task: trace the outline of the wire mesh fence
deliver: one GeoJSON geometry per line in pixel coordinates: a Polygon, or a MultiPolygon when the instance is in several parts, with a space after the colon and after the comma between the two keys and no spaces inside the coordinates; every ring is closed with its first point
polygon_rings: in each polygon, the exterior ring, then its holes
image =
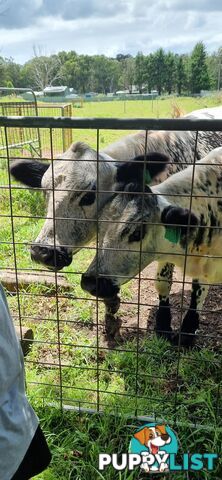
{"type": "MultiPolygon", "coordinates": [[[[30,96],[30,100],[26,102],[22,100],[24,99],[18,95],[27,90],[27,89],[8,88],[0,87],[0,116],[38,116],[38,110],[36,96],[32,90],[29,91],[30,96]]],[[[25,153],[29,156],[37,156],[41,157],[41,144],[39,130],[31,127],[25,130],[21,127],[8,130],[8,148],[13,150],[15,156],[18,156],[21,150],[23,156],[25,153]]],[[[4,151],[6,150],[6,141],[3,127],[0,130],[0,152],[1,156],[4,155],[4,151]]]]}
{"type": "MultiPolygon", "coordinates": [[[[53,104],[47,105],[38,103],[34,92],[28,89],[12,88],[6,88],[0,87],[0,116],[34,117],[38,115],[42,117],[52,116],[57,117],[72,117],[72,104],[68,103],[62,104],[53,104]],[[25,101],[22,96],[25,92],[28,96],[29,100],[25,101]]],[[[11,150],[14,157],[22,157],[26,156],[31,158],[38,157],[50,157],[50,148],[49,150],[50,140],[49,131],[46,129],[41,129],[34,127],[29,127],[25,128],[21,127],[8,128],[7,135],[7,145],[3,126],[0,130],[0,158],[4,158],[5,154],[7,148],[11,150]]],[[[56,129],[52,131],[54,149],[55,155],[67,150],[72,141],[72,133],[71,129],[56,129]]]]}
{"type": "MultiPolygon", "coordinates": [[[[57,117],[72,117],[72,104],[68,103],[62,105],[54,104],[47,105],[43,104],[38,104],[38,115],[42,117],[46,117],[50,116],[57,117]]],[[[54,155],[59,154],[68,149],[72,141],[72,130],[69,128],[65,128],[61,129],[55,129],[52,131],[53,141],[54,155]]],[[[44,157],[50,157],[50,135],[48,129],[41,129],[41,140],[43,152],[44,157]]]]}
{"type": "MultiPolygon", "coordinates": [[[[220,324],[221,300],[220,273],[202,278],[200,288],[204,289],[211,283],[211,289],[204,307],[198,300],[201,295],[196,287],[198,269],[202,259],[207,260],[213,270],[220,272],[221,257],[212,239],[220,242],[220,174],[221,162],[213,161],[218,177],[215,184],[215,171],[208,170],[204,186],[196,175],[197,163],[202,148],[205,153],[220,145],[222,126],[219,120],[144,120],[45,118],[18,118],[0,117],[0,127],[4,129],[6,141],[6,162],[2,167],[0,233],[1,278],[9,291],[9,302],[16,323],[21,331],[26,327],[34,329],[34,341],[26,360],[27,384],[30,397],[63,407],[100,412],[105,410],[179,423],[210,426],[212,419],[221,425],[221,328],[220,324]],[[45,171],[43,181],[32,188],[22,185],[13,179],[22,170],[26,184],[35,175],[36,165],[20,155],[20,165],[13,168],[8,132],[12,128],[35,128],[48,130],[47,157],[32,159],[38,166],[38,181],[45,171]],[[142,130],[140,150],[146,155],[131,172],[130,165],[118,178],[116,158],[105,156],[106,150],[100,150],[100,129],[119,129],[119,137],[123,136],[125,130],[142,130]],[[163,130],[167,130],[167,140],[171,158],[166,176],[170,179],[174,171],[182,171],[191,164],[190,183],[183,176],[175,191],[172,183],[166,193],[163,186],[150,187],[151,179],[146,176],[146,168],[149,164],[150,144],[156,134],[165,141],[163,130]],[[180,249],[174,239],[162,242],[163,224],[158,216],[153,216],[158,198],[166,202],[166,194],[168,200],[188,210],[188,221],[171,221],[170,225],[175,228],[180,224],[187,230],[180,249]],[[78,142],[64,158],[57,161],[53,132],[63,128],[73,130],[78,139],[78,129],[90,129],[95,132],[96,150],[78,142]],[[186,350],[183,345],[183,334],[178,334],[177,345],[173,345],[168,300],[171,284],[171,269],[163,273],[163,265],[173,263],[182,267],[174,273],[170,299],[174,330],[181,326],[189,308],[191,331],[184,330],[190,339],[198,328],[197,316],[200,312],[200,330],[195,348],[186,350]],[[199,207],[197,249],[191,249],[187,239],[197,224],[192,222],[192,205],[199,207]],[[210,225],[201,216],[206,209],[210,213],[210,225]],[[156,268],[152,261],[160,262],[155,292],[156,268]],[[183,135],[182,154],[180,148],[180,131],[183,135]],[[159,313],[163,323],[154,324],[159,313]],[[174,131],[172,136],[173,150],[170,141],[170,131],[174,131]],[[185,131],[193,132],[184,140],[185,131]],[[8,275],[13,275],[13,279],[8,281],[8,275]]],[[[210,158],[206,165],[212,167],[210,158]]],[[[161,156],[157,163],[165,161],[161,156]]]]}

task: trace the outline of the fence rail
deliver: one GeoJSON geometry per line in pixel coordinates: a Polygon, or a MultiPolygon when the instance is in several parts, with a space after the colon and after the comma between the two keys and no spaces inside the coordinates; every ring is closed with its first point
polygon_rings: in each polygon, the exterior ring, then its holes
{"type": "Polygon", "coordinates": [[[222,131],[222,119],[184,119],[186,118],[170,119],[163,118],[155,119],[148,119],[140,118],[130,119],[108,118],[81,118],[76,117],[68,118],[59,117],[55,118],[49,117],[14,117],[6,117],[2,116],[0,119],[0,126],[11,127],[25,127],[48,128],[94,129],[129,130],[170,130],[181,131],[185,130],[194,131],[222,131]]]}

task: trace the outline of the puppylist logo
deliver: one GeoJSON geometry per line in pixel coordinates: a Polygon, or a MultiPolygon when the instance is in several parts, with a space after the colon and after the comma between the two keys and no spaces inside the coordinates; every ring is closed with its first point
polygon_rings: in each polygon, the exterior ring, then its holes
{"type": "Polygon", "coordinates": [[[108,465],[112,465],[114,469],[119,471],[127,468],[130,472],[139,466],[146,474],[186,471],[200,471],[204,468],[210,471],[214,469],[216,459],[218,458],[218,454],[210,453],[201,454],[197,453],[191,454],[186,453],[182,455],[182,462],[177,463],[176,457],[178,452],[178,440],[176,434],[168,425],[153,423],[148,423],[136,431],[131,440],[128,454],[124,453],[120,455],[115,453],[111,455],[104,453],[99,454],[99,470],[104,470],[108,465]]]}
{"type": "Polygon", "coordinates": [[[178,443],[177,438],[173,430],[169,427],[164,425],[150,424],[146,424],[143,428],[139,429],[134,435],[130,443],[130,447],[129,449],[130,453],[139,455],[142,459],[139,467],[147,473],[151,472],[156,473],[165,472],[169,471],[169,462],[170,455],[176,456],[178,449],[178,443]]]}

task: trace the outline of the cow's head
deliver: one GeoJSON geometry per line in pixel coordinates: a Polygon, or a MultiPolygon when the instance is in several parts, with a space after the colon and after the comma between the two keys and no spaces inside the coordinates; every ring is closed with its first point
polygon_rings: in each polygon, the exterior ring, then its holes
{"type": "Polygon", "coordinates": [[[96,218],[103,205],[112,193],[97,193],[97,175],[99,179],[99,191],[110,191],[113,183],[113,177],[116,172],[115,164],[112,158],[103,153],[98,156],[97,152],[82,142],[76,142],[63,154],[51,164],[46,165],[37,161],[28,160],[22,160],[14,162],[11,167],[11,173],[14,177],[28,186],[37,187],[42,187],[45,191],[47,207],[47,217],[41,231],[31,247],[31,253],[32,259],[51,268],[59,270],[71,263],[73,255],[83,246],[90,242],[96,234],[96,218]]]}
{"type": "Polygon", "coordinates": [[[110,203],[105,206],[100,220],[99,243],[99,249],[93,261],[86,272],[82,277],[82,288],[99,297],[106,298],[115,296],[118,292],[121,285],[138,274],[144,267],[153,261],[162,258],[163,253],[175,247],[175,243],[179,243],[181,248],[189,230],[186,225],[197,225],[197,219],[195,215],[186,209],[170,204],[165,197],[158,194],[157,187],[151,189],[147,184],[153,181],[154,176],[158,175],[167,162],[167,158],[164,154],[147,154],[145,165],[143,156],[137,159],[143,162],[126,163],[118,167],[116,189],[123,193],[117,193],[110,203]]]}

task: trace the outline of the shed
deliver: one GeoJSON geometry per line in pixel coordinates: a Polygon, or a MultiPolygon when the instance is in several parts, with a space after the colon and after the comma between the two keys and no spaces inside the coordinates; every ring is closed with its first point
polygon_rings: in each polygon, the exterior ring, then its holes
{"type": "Polygon", "coordinates": [[[70,92],[68,87],[66,86],[48,86],[43,90],[44,96],[61,96],[63,97],[69,94],[70,92]]]}

